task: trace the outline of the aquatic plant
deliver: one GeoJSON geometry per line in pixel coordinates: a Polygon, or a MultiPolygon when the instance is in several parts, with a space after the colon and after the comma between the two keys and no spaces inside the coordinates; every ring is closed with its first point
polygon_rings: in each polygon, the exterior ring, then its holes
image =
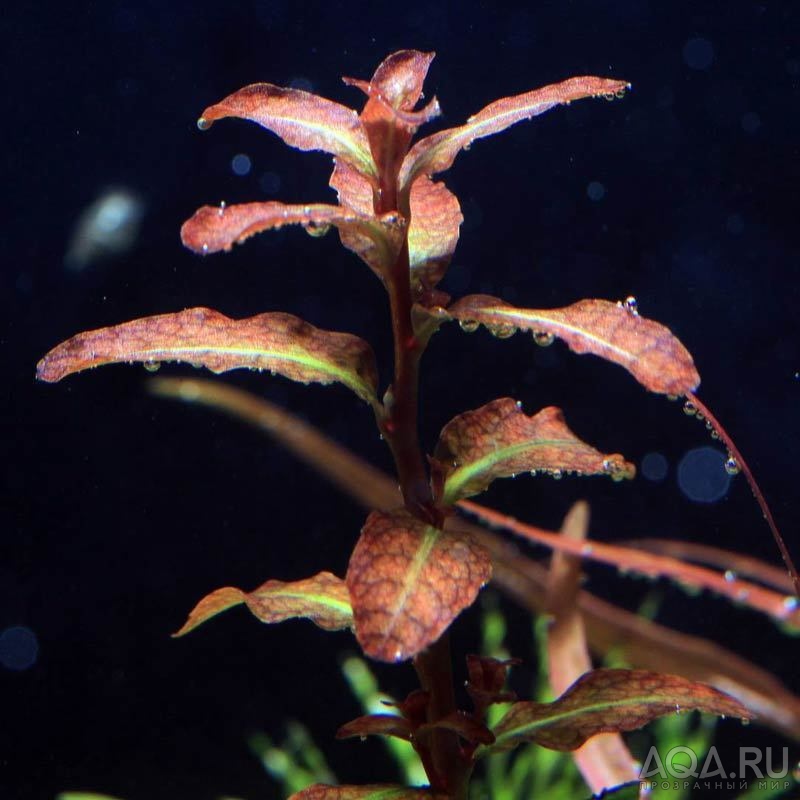
{"type": "MultiPolygon", "coordinates": [[[[426,772],[429,787],[313,785],[293,795],[298,800],[349,800],[353,798],[466,798],[473,767],[480,758],[527,744],[571,752],[593,791],[636,780],[637,768],[620,735],[676,710],[691,709],[746,719],[759,714],[795,734],[800,726],[797,702],[770,676],[712,646],[689,648],[689,638],[638,625],[617,608],[610,611],[579,589],[579,562],[586,557],[646,576],[668,576],[687,586],[707,588],[759,610],[788,625],[797,625],[798,609],[781,579],[761,585],[686,561],[693,559],[588,541],[588,508],[575,506],[558,534],[523,524],[469,501],[496,479],[524,474],[557,478],[570,474],[628,480],[636,470],[621,454],[601,452],[571,432],[560,409],[551,406],[528,416],[518,400],[502,397],[456,416],[443,427],[436,448],[426,457],[419,441],[418,381],[422,357],[440,325],[456,321],[468,333],[482,325],[501,340],[523,330],[541,347],[560,339],[575,353],[590,353],[624,367],[646,390],[684,399],[686,412],[702,417],[729,449],[728,471],[744,471],[767,517],[797,590],[797,574],[754,479],[730,438],[695,394],[700,379],[689,352],[666,327],[640,315],[635,300],[584,299],[560,309],[519,308],[492,296],[470,295],[454,301],[438,287],[456,248],[462,216],[458,198],[433,176],[448,169],[473,142],[577,99],[622,97],[629,84],[610,78],[579,77],[493,102],[458,126],[412,141],[419,127],[440,114],[437,98],[416,110],[433,54],[407,50],[389,55],[369,80],[344,79],[368,98],[360,113],[306,91],[261,83],[245,87],[205,110],[197,125],[204,130],[223,117],[239,117],[259,123],[299,150],[323,150],[335,158],[331,180],[339,204],[286,204],[275,201],[202,207],[182,227],[183,244],[202,255],[228,250],[257,233],[297,224],[316,237],[335,227],[343,245],[365,262],[387,291],[394,343],[393,379],[381,396],[374,352],[366,341],[348,333],[324,331],[291,314],[271,311],[237,321],[205,307],[158,315],[76,335],[50,351],[38,365],[38,378],[52,382],[89,367],[118,362],[143,362],[150,370],[167,361],[181,361],[219,373],[238,368],[266,371],[303,383],[341,383],[368,405],[395,461],[396,477],[390,480],[285,412],[236,390],[198,380],[159,380],[156,392],[220,407],[265,428],[370,508],[343,579],[327,571],[291,583],[272,578],[250,593],[228,586],[203,597],[177,635],[183,635],[226,609],[243,603],[264,623],[305,616],[326,630],[351,629],[366,656],[385,662],[413,661],[421,686],[387,713],[369,713],[340,727],[339,737],[392,736],[411,742],[426,772]],[[468,708],[458,708],[446,629],[471,604],[494,573],[495,580],[534,611],[546,611],[555,620],[548,636],[549,675],[558,698],[548,703],[519,700],[504,687],[513,660],[467,655],[468,708]],[[499,536],[468,522],[461,512],[555,550],[548,569],[509,551],[499,536]],[[626,655],[635,668],[593,669],[587,649],[609,649],[609,631],[633,630],[626,655]],[[650,636],[661,646],[648,648],[673,675],[656,670],[641,651],[650,636]],[[794,719],[777,714],[776,701],[794,709],[794,719]],[[499,703],[511,704],[498,720],[491,709],[499,703]]],[[[707,560],[727,563],[733,556],[715,550],[707,560]]]]}

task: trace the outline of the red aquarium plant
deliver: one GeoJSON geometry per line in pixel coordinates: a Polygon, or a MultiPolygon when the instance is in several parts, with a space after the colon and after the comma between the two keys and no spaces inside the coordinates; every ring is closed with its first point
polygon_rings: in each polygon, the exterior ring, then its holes
{"type": "MultiPolygon", "coordinates": [[[[215,404],[265,427],[372,508],[356,542],[345,578],[325,572],[289,584],[273,578],[252,592],[223,587],[201,600],[179,633],[184,634],[225,609],[244,602],[262,622],[306,616],[327,630],[351,628],[366,655],[388,663],[412,659],[422,686],[390,713],[361,717],[340,728],[339,736],[395,735],[413,742],[428,775],[429,788],[395,786],[309,787],[295,797],[312,799],[466,797],[472,768],[480,757],[530,741],[556,750],[573,750],[586,779],[596,791],[636,778],[636,771],[619,734],[681,707],[747,719],[754,715],[748,705],[696,679],[706,677],[696,655],[682,677],[646,669],[592,669],[587,650],[602,622],[578,588],[578,561],[585,556],[644,574],[668,576],[740,599],[743,586],[750,605],[788,624],[797,624],[796,608],[777,590],[739,581],[733,588],[718,572],[663,553],[587,542],[586,508],[575,507],[559,535],[521,524],[467,501],[496,479],[521,473],[599,475],[618,481],[633,477],[634,467],[619,454],[602,453],[570,432],[560,408],[547,407],[529,416],[513,398],[501,398],[460,414],[445,425],[433,453],[425,456],[418,437],[418,384],[421,359],[438,327],[454,320],[467,332],[483,325],[501,339],[525,330],[543,346],[559,338],[575,353],[591,353],[622,366],[649,391],[685,398],[688,411],[702,415],[730,449],[729,470],[744,468],[762,507],[769,512],[735,446],[695,395],[700,379],[689,352],[666,327],[639,315],[634,298],[619,302],[591,298],[557,310],[518,308],[485,294],[452,299],[438,288],[457,245],[462,215],[458,198],[433,176],[448,169],[470,143],[579,98],[621,98],[629,84],[612,78],[578,77],[491,103],[459,126],[413,141],[419,127],[440,114],[436,97],[417,110],[432,54],[405,49],[387,57],[369,81],[345,78],[368,98],[360,113],[309,92],[262,83],[248,86],[205,110],[197,125],[204,130],[225,116],[254,120],[299,150],[322,150],[335,157],[331,182],[339,204],[261,202],[200,208],[181,228],[183,244],[200,255],[226,250],[257,233],[294,223],[316,237],[335,227],[342,242],[374,271],[388,293],[394,345],[393,379],[381,395],[373,348],[355,335],[321,330],[289,313],[270,312],[237,321],[208,308],[194,308],[79,334],[50,351],[38,365],[38,378],[54,382],[71,373],[107,363],[182,361],[219,373],[238,368],[270,371],[299,382],[342,383],[369,406],[397,467],[392,483],[303,424],[255,399],[202,381],[160,382],[158,391],[215,404]],[[471,656],[467,660],[469,709],[457,708],[446,632],[454,619],[492,578],[493,568],[500,584],[555,619],[549,642],[550,675],[561,696],[551,704],[516,700],[503,686],[511,663],[471,656]],[[497,537],[463,519],[457,508],[556,550],[545,584],[536,564],[515,563],[497,537]],[[513,702],[498,724],[489,727],[486,712],[491,703],[513,702]]],[[[728,684],[763,710],[769,703],[754,690],[760,678],[748,664],[728,684]]],[[[797,589],[797,575],[770,516],[770,523],[797,589]]]]}

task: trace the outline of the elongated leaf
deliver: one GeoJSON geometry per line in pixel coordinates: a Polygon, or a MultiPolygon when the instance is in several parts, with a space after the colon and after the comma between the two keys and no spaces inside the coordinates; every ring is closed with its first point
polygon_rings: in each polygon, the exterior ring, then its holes
{"type": "Polygon", "coordinates": [[[378,272],[393,265],[403,239],[404,231],[397,214],[391,214],[378,218],[369,212],[365,215],[349,209],[325,204],[305,205],[289,205],[274,201],[268,201],[224,206],[203,206],[181,227],[181,237],[184,245],[195,252],[203,255],[231,249],[234,244],[240,244],[253,235],[271,229],[279,229],[285,225],[298,224],[314,236],[323,233],[331,226],[351,235],[357,235],[363,243],[358,254],[378,272]]]}
{"type": "Polygon", "coordinates": [[[368,100],[360,116],[361,124],[367,135],[381,185],[393,183],[408,149],[412,137],[419,125],[432,119],[440,113],[439,106],[435,98],[425,109],[416,112],[412,110],[421,96],[423,83],[434,54],[411,50],[403,50],[391,54],[379,65],[369,83],[349,78],[344,78],[345,83],[356,86],[367,94],[368,100]]]}
{"type": "Polygon", "coordinates": [[[411,724],[401,716],[393,714],[369,714],[357,718],[341,726],[336,733],[336,739],[342,739],[372,735],[392,736],[410,741],[413,733],[411,724]]]}
{"type": "Polygon", "coordinates": [[[288,800],[447,800],[446,796],[435,793],[428,789],[413,789],[391,784],[355,786],[333,786],[317,784],[292,795],[288,800]]]}
{"type": "Polygon", "coordinates": [[[477,139],[498,133],[519,122],[530,119],[560,104],[567,104],[574,100],[590,97],[619,95],[630,86],[625,81],[585,76],[573,78],[518,95],[502,98],[490,104],[469,119],[465,125],[436,133],[421,140],[412,148],[404,160],[400,176],[401,185],[405,190],[421,175],[430,175],[450,168],[460,150],[468,147],[477,139]]]}
{"type": "Polygon", "coordinates": [[[597,733],[609,731],[623,732],[639,728],[658,717],[684,711],[697,710],[723,716],[751,719],[752,713],[735,699],[707,685],[690,681],[680,677],[641,670],[598,669],[584,675],[553,703],[519,702],[513,705],[495,728],[496,743],[486,750],[496,751],[509,749],[524,742],[533,742],[551,749],[564,751],[573,750],[597,733]]]}
{"type": "Polygon", "coordinates": [[[421,522],[402,508],[389,512],[372,511],[351,556],[346,578],[353,608],[356,636],[366,654],[379,660],[393,662],[410,658],[439,637],[460,611],[472,604],[479,590],[491,577],[491,562],[485,550],[466,535],[443,531],[421,522]]]}
{"type": "Polygon", "coordinates": [[[174,313],[146,317],[118,325],[77,334],[51,350],[37,365],[37,378],[49,382],[57,381],[72,373],[105,364],[125,362],[143,362],[147,365],[157,365],[164,361],[180,361],[207,368],[216,373],[239,368],[269,370],[299,382],[342,383],[367,402],[376,404],[377,372],[371,347],[363,340],[351,334],[323,331],[292,315],[280,312],[270,312],[239,320],[233,320],[216,311],[201,307],[174,313]]]}
{"type": "Polygon", "coordinates": [[[537,341],[561,338],[575,354],[591,353],[622,366],[650,391],[672,395],[682,395],[698,386],[700,379],[690,354],[679,340],[663,325],[640,316],[631,300],[625,304],[596,299],[581,300],[567,307],[548,310],[520,309],[488,295],[470,295],[458,301],[447,311],[468,329],[474,329],[478,323],[486,325],[489,330],[505,336],[519,329],[533,332],[537,341]]]}
{"type": "Polygon", "coordinates": [[[238,117],[256,122],[276,134],[290,146],[304,151],[320,150],[341,158],[367,177],[374,178],[377,174],[365,133],[356,112],[344,106],[303,90],[279,87],[268,83],[256,83],[243,88],[206,109],[198,121],[198,126],[204,130],[217,120],[227,117],[238,117]]]}
{"type": "Polygon", "coordinates": [[[562,412],[554,407],[544,408],[532,417],[525,416],[520,404],[509,398],[501,398],[474,410],[459,414],[443,428],[433,457],[445,473],[443,501],[451,504],[462,498],[482,492],[495,479],[533,471],[559,475],[572,472],[582,475],[605,474],[617,479],[632,478],[636,468],[618,454],[605,455],[579,440],[565,424],[562,412]]]}
{"type": "Polygon", "coordinates": [[[183,636],[216,615],[243,602],[260,621],[267,623],[276,623],[295,618],[308,618],[324,630],[337,630],[352,627],[352,614],[347,589],[343,580],[328,572],[321,572],[311,578],[290,582],[270,580],[248,594],[235,587],[226,587],[216,590],[203,598],[190,613],[186,623],[175,633],[175,637],[183,636]]]}
{"type": "MultiPolygon", "coordinates": [[[[580,558],[561,552],[554,552],[551,559],[546,601],[546,613],[553,619],[547,630],[547,654],[550,685],[556,695],[561,695],[577,680],[592,668],[583,617],[577,604],[582,576],[580,558]]],[[[619,732],[603,732],[592,737],[573,752],[573,757],[584,779],[594,793],[635,780],[638,775],[637,765],[619,732]]],[[[561,536],[580,542],[585,541],[588,535],[589,517],[589,505],[582,501],[574,504],[566,516],[561,529],[561,536]]]]}

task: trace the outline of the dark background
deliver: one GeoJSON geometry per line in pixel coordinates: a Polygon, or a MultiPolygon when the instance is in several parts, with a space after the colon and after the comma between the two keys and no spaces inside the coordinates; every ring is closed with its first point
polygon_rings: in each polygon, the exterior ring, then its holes
{"type": "MultiPolygon", "coordinates": [[[[286,309],[326,329],[352,331],[373,341],[385,378],[391,355],[384,297],[374,276],[330,235],[317,241],[294,229],[263,235],[227,255],[200,259],[180,247],[178,228],[199,204],[277,198],[289,201],[328,201],[329,156],[297,153],[252,124],[228,121],[201,135],[194,122],[204,107],[249,82],[303,85],[340,102],[361,105],[361,95],[339,82],[342,74],[366,79],[385,55],[404,46],[437,52],[425,90],[441,99],[444,126],[455,125],[493,99],[582,73],[631,80],[634,89],[620,102],[583,101],[476,144],[444,178],[460,198],[466,219],[446,287],[454,293],[485,291],[526,306],[562,306],[582,297],[638,298],[641,313],[669,325],[693,353],[703,379],[700,393],[748,457],[796,558],[798,543],[798,245],[800,9],[795,3],[713,2],[372,3],[200,2],[15,3],[4,9],[4,186],[1,349],[3,473],[0,542],[0,629],[23,624],[35,632],[41,649],[35,666],[19,673],[0,667],[0,796],[4,799],[52,798],[60,788],[91,788],[133,800],[278,796],[244,742],[255,729],[279,738],[289,716],[308,724],[344,780],[383,779],[379,745],[332,742],[337,725],[357,713],[336,666],[355,641],[300,622],[267,629],[238,609],[179,642],[168,638],[200,596],[222,584],[252,588],[270,577],[296,579],[326,568],[342,574],[365,513],[301,465],[236,421],[146,396],[143,368],[109,367],[52,386],[34,383],[34,365],[46,350],[79,330],[203,304],[235,317],[286,309]],[[64,252],[79,214],[105,187],[121,185],[140,193],[147,206],[140,236],[128,254],[76,273],[64,269],[64,252]],[[254,169],[241,178],[229,166],[235,153],[248,153],[254,169]],[[586,195],[593,180],[606,187],[600,202],[586,195]],[[267,172],[280,178],[276,195],[265,192],[267,172]]],[[[484,500],[533,522],[555,527],[571,501],[586,496],[593,503],[593,534],[604,541],[652,535],[715,543],[778,560],[769,532],[741,476],[719,504],[693,504],[677,489],[675,466],[687,449],[712,443],[703,428],[661,397],[646,394],[624,371],[595,359],[571,356],[562,345],[539,351],[526,336],[498,342],[482,331],[468,338],[454,326],[437,334],[425,359],[423,435],[428,448],[451,415],[506,394],[524,401],[527,411],[560,404],[574,430],[601,448],[639,460],[648,452],[663,452],[671,467],[663,483],[527,479],[496,485],[484,500]]],[[[797,644],[753,613],[663,587],[662,619],[683,630],[716,638],[797,686],[797,644]]],[[[389,465],[366,408],[342,388],[304,387],[247,373],[224,377],[284,404],[382,466],[389,465]]],[[[650,587],[593,569],[590,589],[634,605],[650,587]]],[[[533,666],[527,619],[509,607],[516,653],[533,666]]],[[[387,690],[412,686],[409,666],[380,670],[387,690]]],[[[735,741],[784,743],[751,725],[744,737],[736,725],[723,728],[735,741]]],[[[475,611],[456,623],[457,642],[474,647],[475,611]]]]}

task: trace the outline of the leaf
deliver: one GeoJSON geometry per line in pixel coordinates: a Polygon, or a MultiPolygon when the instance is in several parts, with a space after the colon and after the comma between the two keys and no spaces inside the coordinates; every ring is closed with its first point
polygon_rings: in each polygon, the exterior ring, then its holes
{"type": "Polygon", "coordinates": [[[369,515],[351,557],[346,578],[353,608],[356,636],[365,653],[378,660],[394,662],[409,658],[439,638],[460,611],[472,604],[479,590],[491,577],[491,562],[485,550],[461,533],[443,531],[421,522],[402,508],[388,512],[374,511],[369,515]]]}
{"type": "MultiPolygon", "coordinates": [[[[554,552],[551,558],[545,612],[552,620],[547,631],[547,656],[550,685],[556,695],[561,695],[572,684],[592,668],[587,642],[583,616],[577,604],[582,576],[580,559],[576,556],[561,552],[554,552]]],[[[573,752],[574,760],[588,786],[596,793],[613,786],[621,785],[638,777],[639,769],[619,732],[604,732],[594,736],[573,752]]],[[[572,506],[561,527],[561,536],[580,542],[586,541],[589,524],[589,508],[587,503],[580,501],[572,506]]]]}
{"type": "Polygon", "coordinates": [[[336,733],[336,739],[344,739],[358,736],[363,737],[371,735],[392,736],[410,741],[412,737],[412,725],[401,716],[390,714],[369,714],[357,718],[341,726],[336,733]]]}
{"type": "Polygon", "coordinates": [[[303,151],[320,150],[343,159],[365,176],[375,178],[377,174],[365,133],[356,112],[342,105],[303,90],[279,87],[268,83],[256,83],[240,89],[204,111],[197,124],[203,131],[217,120],[227,117],[239,117],[258,123],[279,136],[287,145],[303,151]]]}
{"type": "Polygon", "coordinates": [[[445,795],[434,793],[428,789],[414,789],[392,784],[388,784],[357,786],[332,786],[320,784],[316,784],[292,795],[288,800],[448,800],[445,795]]]}
{"type": "Polygon", "coordinates": [[[251,236],[266,230],[277,229],[289,224],[299,224],[312,235],[324,234],[331,225],[358,238],[363,243],[358,254],[378,272],[393,264],[403,240],[404,230],[396,214],[387,214],[377,218],[369,210],[365,216],[349,209],[325,204],[305,205],[288,205],[274,200],[225,206],[203,206],[181,227],[181,237],[184,245],[195,252],[203,255],[231,249],[234,244],[240,244],[251,236]]]}
{"type": "Polygon", "coordinates": [[[406,191],[420,175],[431,175],[449,168],[461,150],[467,148],[477,139],[498,133],[519,122],[530,119],[560,104],[569,104],[572,100],[600,96],[616,96],[630,87],[625,81],[586,76],[573,78],[518,95],[502,98],[493,102],[469,119],[465,125],[439,132],[425,138],[416,143],[404,160],[400,175],[401,186],[406,191]]]}
{"type": "Polygon", "coordinates": [[[441,112],[435,98],[424,110],[414,112],[413,108],[421,96],[423,83],[434,54],[411,50],[401,50],[390,55],[379,65],[369,83],[345,77],[344,82],[362,89],[368,95],[368,100],[360,116],[361,125],[366,132],[374,162],[377,166],[380,187],[387,187],[394,184],[412,137],[418,126],[436,117],[441,112]]]}
{"type": "Polygon", "coordinates": [[[295,618],[307,618],[323,629],[332,631],[352,627],[352,614],[347,589],[343,580],[328,572],[321,572],[313,577],[293,582],[269,580],[252,592],[246,593],[234,587],[226,587],[216,590],[203,598],[190,613],[186,623],[172,636],[179,637],[185,635],[218,614],[243,602],[261,622],[272,624],[295,618]]]}
{"type": "Polygon", "coordinates": [[[630,478],[635,474],[635,467],[618,454],[605,455],[581,441],[567,427],[560,409],[547,407],[531,417],[525,416],[520,404],[509,398],[502,398],[457,416],[442,429],[433,458],[446,474],[442,500],[449,504],[485,490],[493,480],[523,472],[540,471],[557,475],[567,472],[575,472],[582,475],[605,474],[617,479],[630,478]]]}
{"type": "Polygon", "coordinates": [[[282,312],[270,312],[239,320],[233,320],[216,311],[200,307],[179,312],[146,317],[118,325],[81,333],[56,346],[37,364],[37,377],[42,381],[55,382],[72,373],[105,364],[136,361],[155,366],[164,361],[180,361],[207,368],[216,373],[239,368],[270,370],[298,382],[343,383],[365,401],[376,406],[377,371],[371,347],[363,340],[350,334],[320,330],[299,318],[282,312]]]}
{"type": "Polygon", "coordinates": [[[498,529],[505,529],[534,543],[583,558],[615,567],[621,572],[640,575],[651,579],[666,577],[675,581],[677,585],[691,592],[705,589],[727,598],[733,603],[751,608],[767,615],[790,631],[800,630],[800,610],[796,599],[739,578],[667,557],[644,553],[639,550],[590,540],[583,544],[571,540],[556,533],[523,523],[508,516],[468,500],[461,500],[458,505],[486,524],[498,529]]]}
{"type": "Polygon", "coordinates": [[[471,295],[458,300],[447,312],[461,322],[463,327],[472,330],[479,322],[498,335],[508,336],[518,329],[533,332],[536,340],[547,344],[552,337],[563,339],[572,351],[579,354],[592,353],[624,367],[646,388],[654,392],[672,395],[682,395],[698,386],[700,379],[690,354],[679,340],[663,325],[640,316],[631,302],[625,304],[596,299],[582,300],[564,308],[547,310],[521,309],[487,295],[471,295]]]}
{"type": "Polygon", "coordinates": [[[612,669],[599,669],[585,674],[553,703],[516,702],[495,727],[496,742],[487,751],[507,750],[524,742],[534,742],[541,746],[560,751],[574,750],[595,734],[607,731],[625,732],[639,728],[658,717],[684,711],[697,710],[718,715],[749,719],[753,716],[743,705],[729,696],[707,685],[690,681],[680,677],[642,670],[612,669]]]}
{"type": "Polygon", "coordinates": [[[460,226],[463,221],[463,217],[458,199],[443,183],[433,181],[426,176],[413,183],[410,196],[411,218],[408,235],[409,256],[413,279],[418,281],[426,288],[433,288],[443,277],[458,243],[460,226]]]}
{"type": "MultiPolygon", "coordinates": [[[[410,211],[411,217],[408,229],[409,260],[412,274],[412,281],[427,288],[435,286],[444,275],[458,241],[459,229],[463,219],[458,199],[441,183],[436,183],[427,178],[416,181],[412,189],[410,199],[410,211]]],[[[340,205],[366,217],[373,214],[373,188],[367,180],[344,162],[337,161],[329,183],[336,191],[340,205]]],[[[340,227],[339,231],[342,244],[373,266],[362,254],[372,243],[357,226],[340,227]]]]}

